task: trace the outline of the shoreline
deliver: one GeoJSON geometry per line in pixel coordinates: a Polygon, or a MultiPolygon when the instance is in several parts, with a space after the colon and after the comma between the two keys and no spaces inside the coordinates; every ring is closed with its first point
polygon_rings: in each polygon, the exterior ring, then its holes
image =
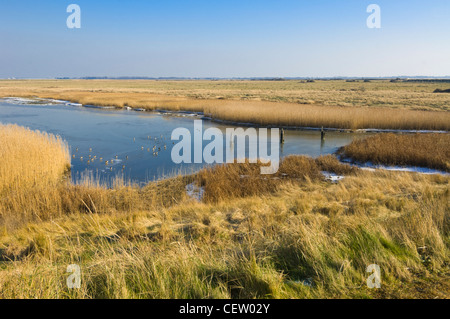
{"type": "Polygon", "coordinates": [[[78,103],[67,100],[63,100],[47,98],[37,98],[9,97],[0,97],[0,100],[24,102],[18,105],[25,104],[59,105],[109,110],[122,110],[138,112],[145,112],[178,117],[195,117],[207,121],[236,126],[240,126],[260,128],[262,127],[269,128],[281,128],[286,130],[307,131],[319,131],[322,129],[327,132],[358,133],[438,133],[443,134],[450,133],[450,131],[442,130],[422,130],[400,129],[382,129],[372,128],[352,129],[346,128],[320,127],[296,126],[276,125],[272,124],[266,125],[262,125],[255,123],[224,120],[219,118],[215,118],[208,116],[203,112],[182,110],[176,111],[158,108],[153,110],[148,110],[144,108],[136,108],[127,106],[123,107],[115,106],[103,106],[78,103]],[[34,101],[51,102],[49,103],[25,103],[34,101]]]}
{"type": "MultiPolygon", "coordinates": [[[[276,128],[277,127],[288,130],[305,131],[320,131],[321,128],[310,127],[278,126],[271,125],[261,126],[251,123],[245,123],[216,119],[205,116],[203,112],[187,111],[174,111],[161,109],[149,110],[138,108],[110,106],[85,105],[65,100],[37,98],[5,97],[7,98],[0,98],[0,101],[12,102],[21,105],[61,105],[75,107],[81,107],[97,109],[124,111],[145,112],[166,116],[183,117],[190,117],[223,124],[229,124],[235,126],[276,128]]],[[[409,172],[423,174],[436,174],[449,177],[450,173],[441,170],[424,167],[375,164],[369,162],[363,163],[341,158],[336,151],[334,154],[341,163],[348,164],[363,170],[384,170],[402,172],[409,172]]],[[[416,130],[369,129],[359,129],[355,130],[347,129],[323,128],[324,131],[346,133],[427,133],[433,133],[448,134],[448,131],[416,130]]]]}

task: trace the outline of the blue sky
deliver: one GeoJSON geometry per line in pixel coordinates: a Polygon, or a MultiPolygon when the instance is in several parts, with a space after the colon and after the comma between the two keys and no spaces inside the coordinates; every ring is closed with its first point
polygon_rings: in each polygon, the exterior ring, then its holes
{"type": "Polygon", "coordinates": [[[116,1],[74,0],[69,1],[53,0],[0,0],[0,78],[17,77],[42,78],[48,77],[115,76],[143,76],[218,77],[303,76],[314,77],[337,76],[413,76],[417,75],[440,76],[450,75],[450,0],[370,0],[295,0],[266,1],[262,0],[201,0],[165,1],[141,0],[116,1]],[[367,7],[371,2],[381,6],[382,29],[370,29],[366,27],[367,7]],[[67,6],[73,2],[81,7],[81,29],[67,29],[67,6]]]}

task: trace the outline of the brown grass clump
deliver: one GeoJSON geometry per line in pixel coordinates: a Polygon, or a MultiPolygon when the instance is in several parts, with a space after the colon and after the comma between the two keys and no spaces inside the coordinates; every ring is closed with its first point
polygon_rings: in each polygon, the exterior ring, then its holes
{"type": "Polygon", "coordinates": [[[320,171],[326,171],[344,175],[355,173],[358,170],[349,165],[340,163],[333,155],[319,157],[315,160],[306,156],[297,156],[293,155],[285,158],[281,161],[278,172],[273,175],[261,175],[260,170],[261,164],[239,163],[210,167],[202,170],[196,176],[198,184],[204,187],[204,195],[203,200],[206,202],[216,202],[233,198],[239,198],[251,196],[258,196],[275,192],[286,182],[295,183],[310,181],[316,182],[325,179],[320,171]]]}
{"type": "Polygon", "coordinates": [[[275,191],[280,182],[271,176],[263,177],[260,173],[260,164],[248,164],[250,163],[241,164],[235,163],[215,166],[203,169],[198,174],[198,183],[204,187],[204,193],[203,200],[206,202],[216,202],[232,198],[259,195],[266,194],[275,191]]]}
{"type": "Polygon", "coordinates": [[[356,173],[356,172],[360,170],[356,167],[352,166],[342,163],[333,155],[324,155],[319,157],[315,160],[318,166],[320,167],[321,171],[324,171],[334,173],[340,175],[347,175],[356,173]]]}
{"type": "Polygon", "coordinates": [[[341,149],[340,152],[344,157],[360,162],[371,162],[375,164],[418,166],[450,171],[450,134],[409,134],[401,135],[390,133],[388,134],[379,134],[363,139],[356,140],[341,149]]]}

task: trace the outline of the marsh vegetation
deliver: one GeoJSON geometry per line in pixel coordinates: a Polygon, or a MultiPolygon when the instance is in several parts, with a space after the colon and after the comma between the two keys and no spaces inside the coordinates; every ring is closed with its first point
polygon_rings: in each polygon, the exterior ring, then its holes
{"type": "Polygon", "coordinates": [[[358,162],[370,162],[377,164],[407,166],[415,166],[433,168],[445,171],[450,172],[450,134],[396,134],[391,133],[387,134],[379,134],[366,138],[354,140],[352,143],[342,148],[339,152],[343,157],[358,162]]]}
{"type": "Polygon", "coordinates": [[[445,90],[447,83],[430,83],[376,81],[368,82],[318,81],[303,83],[295,80],[289,81],[171,81],[141,80],[24,80],[8,81],[0,81],[0,97],[16,96],[25,97],[55,98],[90,105],[125,107],[153,110],[158,109],[202,112],[214,119],[263,125],[307,127],[326,127],[344,129],[364,129],[369,128],[419,130],[450,130],[450,101],[447,95],[432,93],[437,88],[445,90]]]}
{"type": "Polygon", "coordinates": [[[79,185],[74,185],[62,177],[69,161],[66,145],[56,137],[12,126],[0,126],[0,134],[16,142],[7,146],[9,152],[0,151],[0,161],[10,166],[0,171],[1,191],[0,276],[0,296],[4,298],[323,298],[343,297],[364,298],[448,298],[450,291],[449,280],[449,176],[380,171],[372,172],[362,171],[340,163],[333,155],[314,159],[298,156],[288,157],[281,164],[279,175],[262,179],[256,164],[233,164],[206,169],[195,175],[179,176],[140,187],[129,185],[118,179],[111,190],[90,179],[79,185]],[[366,267],[374,263],[380,265],[382,272],[382,288],[378,290],[368,289],[366,267]],[[68,289],[66,268],[71,264],[81,265],[82,283],[80,289],[68,289]],[[204,188],[204,197],[200,202],[186,195],[185,186],[192,183],[204,188]],[[339,183],[331,183],[323,178],[322,169],[346,175],[339,183]],[[49,179],[40,185],[33,162],[42,164],[39,169],[49,179]],[[21,185],[30,187],[9,187],[15,178],[21,185]],[[33,139],[33,148],[28,153],[29,141],[33,139]]]}

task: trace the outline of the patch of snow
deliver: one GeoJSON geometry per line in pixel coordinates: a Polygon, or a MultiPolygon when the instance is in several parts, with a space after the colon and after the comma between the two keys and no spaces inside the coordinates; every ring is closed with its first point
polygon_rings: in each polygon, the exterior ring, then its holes
{"type": "Polygon", "coordinates": [[[30,98],[10,97],[9,97],[1,99],[4,101],[11,104],[22,105],[32,104],[45,105],[59,105],[78,106],[82,106],[82,104],[77,103],[73,103],[69,101],[55,99],[35,98],[30,98]]]}
{"type": "Polygon", "coordinates": [[[328,180],[332,182],[332,183],[336,183],[344,178],[344,176],[339,175],[329,172],[325,171],[320,172],[325,176],[326,180],[328,180]]]}

